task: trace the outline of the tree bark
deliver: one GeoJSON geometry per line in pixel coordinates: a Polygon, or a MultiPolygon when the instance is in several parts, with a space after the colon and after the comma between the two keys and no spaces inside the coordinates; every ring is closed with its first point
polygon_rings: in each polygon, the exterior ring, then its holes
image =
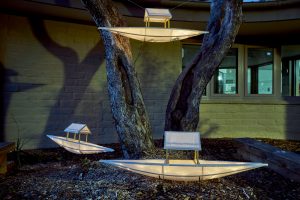
{"type": "Polygon", "coordinates": [[[182,72],[179,76],[172,90],[166,111],[165,130],[184,131],[195,131],[197,128],[199,120],[199,107],[202,95],[207,85],[226,54],[232,45],[242,20],[242,0],[212,0],[211,6],[210,17],[207,27],[209,33],[204,36],[202,45],[199,52],[192,61],[182,72]]]}
{"type": "MultiPolygon", "coordinates": [[[[115,122],[115,126],[119,137],[122,150],[125,158],[137,158],[148,152],[152,151],[154,147],[150,125],[148,115],[146,111],[138,79],[135,70],[133,66],[132,57],[129,39],[122,36],[116,35],[101,29],[100,34],[104,42],[107,74],[108,90],[113,118],[115,122]]],[[[113,4],[111,0],[81,0],[93,18],[98,27],[113,27],[126,26],[116,7],[113,4]]]]}

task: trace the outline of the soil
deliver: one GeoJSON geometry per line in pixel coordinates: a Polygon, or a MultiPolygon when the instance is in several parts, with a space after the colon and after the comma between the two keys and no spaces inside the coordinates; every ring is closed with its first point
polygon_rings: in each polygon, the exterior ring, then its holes
{"type": "MultiPolygon", "coordinates": [[[[106,145],[117,150],[113,153],[109,153],[92,155],[76,155],[68,152],[61,148],[26,151],[22,151],[20,155],[22,166],[9,174],[0,177],[0,199],[182,199],[186,200],[191,199],[294,199],[300,199],[300,184],[285,178],[267,168],[261,168],[238,174],[216,179],[199,182],[178,182],[155,179],[99,163],[99,159],[112,159],[121,158],[121,153],[118,144],[106,145]]],[[[227,139],[203,139],[201,156],[203,159],[226,160],[238,160],[233,157],[237,150],[233,140],[227,139]]],[[[291,143],[284,141],[274,141],[268,140],[268,143],[274,143],[279,147],[284,146],[287,150],[298,151],[300,143],[291,143]]],[[[149,154],[148,158],[163,158],[162,141],[156,141],[156,145],[158,149],[154,156],[149,154]]],[[[171,152],[171,158],[191,158],[192,152],[177,152],[171,152]]],[[[13,159],[17,154],[11,154],[8,159],[13,159]]]]}

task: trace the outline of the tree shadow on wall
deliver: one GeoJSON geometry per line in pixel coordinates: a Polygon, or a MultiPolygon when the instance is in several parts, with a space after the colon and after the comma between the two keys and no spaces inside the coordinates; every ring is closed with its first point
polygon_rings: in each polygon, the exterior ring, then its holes
{"type": "Polygon", "coordinates": [[[213,134],[219,129],[219,125],[214,123],[211,123],[209,119],[201,119],[203,120],[199,121],[198,128],[198,130],[200,130],[204,127],[203,126],[209,127],[203,132],[201,132],[201,137],[203,138],[207,138],[211,136],[213,134]]]}
{"type": "MultiPolygon", "coordinates": [[[[100,53],[105,51],[100,41],[90,50],[84,59],[80,62],[76,51],[68,47],[64,47],[53,40],[49,35],[47,31],[43,20],[39,19],[29,19],[32,31],[36,38],[45,49],[60,60],[63,64],[64,75],[63,80],[63,84],[56,98],[56,102],[50,110],[49,116],[43,133],[61,133],[64,128],[73,122],[80,122],[89,124],[88,121],[88,113],[83,113],[80,115],[75,115],[74,112],[77,107],[82,100],[85,93],[88,92],[93,93],[93,91],[87,91],[87,88],[92,78],[104,60],[104,55],[100,53]]],[[[99,99],[97,105],[93,102],[88,105],[90,110],[95,110],[92,106],[99,106],[99,99]]],[[[40,147],[46,147],[43,142],[44,136],[40,142],[40,147]]],[[[93,124],[91,129],[95,128],[93,124]]],[[[64,36],[68,38],[68,35],[64,36]]]]}
{"type": "MultiPolygon", "coordinates": [[[[1,87],[1,96],[0,101],[1,105],[0,112],[1,116],[0,127],[0,142],[2,141],[6,141],[5,133],[6,133],[5,129],[6,119],[8,114],[7,112],[10,105],[11,99],[14,93],[19,92],[23,92],[27,90],[33,89],[44,85],[45,84],[25,83],[15,82],[10,78],[12,77],[20,75],[15,71],[11,69],[5,69],[5,67],[0,61],[1,87]]],[[[13,113],[9,113],[15,122],[15,126],[19,126],[17,121],[16,116],[13,115],[13,113]]],[[[18,138],[20,133],[7,133],[10,134],[18,134],[18,138]]],[[[17,127],[18,132],[19,131],[19,127],[17,127]]]]}
{"type": "Polygon", "coordinates": [[[4,93],[5,85],[5,78],[4,67],[2,63],[0,61],[0,65],[1,85],[1,93],[0,104],[1,102],[0,112],[1,116],[0,117],[0,142],[5,141],[4,128],[5,121],[6,115],[7,106],[5,102],[9,101],[10,98],[6,100],[5,99],[5,91],[4,93]]]}

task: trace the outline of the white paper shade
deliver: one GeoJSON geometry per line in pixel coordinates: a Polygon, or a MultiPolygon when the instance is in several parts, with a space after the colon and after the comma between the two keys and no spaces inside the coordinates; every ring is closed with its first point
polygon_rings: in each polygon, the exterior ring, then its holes
{"type": "Polygon", "coordinates": [[[141,41],[150,42],[169,42],[176,41],[196,36],[202,34],[209,33],[205,31],[204,31],[185,29],[168,28],[146,27],[98,27],[98,29],[102,30],[106,30],[111,32],[117,34],[133,39],[141,41]]]}
{"type": "Polygon", "coordinates": [[[47,137],[48,137],[60,146],[64,148],[68,151],[72,153],[79,154],[91,154],[107,152],[111,152],[115,151],[113,149],[101,146],[91,143],[70,138],[63,137],[51,135],[47,135],[47,137]]]}
{"type": "Polygon", "coordinates": [[[220,161],[200,160],[200,164],[196,165],[193,160],[169,160],[169,164],[165,164],[165,160],[159,159],[151,159],[149,160],[101,160],[100,162],[116,166],[120,168],[144,175],[156,178],[179,181],[198,181],[211,179],[218,178],[242,172],[261,167],[269,165],[262,163],[246,162],[220,161]]]}
{"type": "Polygon", "coordinates": [[[172,16],[169,10],[170,9],[166,9],[150,8],[146,8],[145,10],[144,21],[147,22],[159,22],[164,23],[172,18],[172,16]]]}

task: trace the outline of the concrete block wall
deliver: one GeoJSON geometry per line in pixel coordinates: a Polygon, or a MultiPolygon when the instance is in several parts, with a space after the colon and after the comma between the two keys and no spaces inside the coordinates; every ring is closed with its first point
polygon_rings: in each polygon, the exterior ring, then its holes
{"type": "MultiPolygon", "coordinates": [[[[4,69],[5,77],[3,92],[4,109],[2,116],[4,127],[0,139],[6,141],[16,141],[18,137],[25,143],[24,148],[44,148],[57,146],[47,138],[46,134],[62,135],[64,128],[73,122],[85,123],[91,128],[92,134],[90,141],[100,144],[118,142],[118,138],[111,113],[107,90],[106,75],[103,45],[99,38],[98,32],[95,26],[85,25],[55,21],[0,14],[1,34],[0,40],[1,48],[1,65],[4,69]]],[[[133,56],[136,61],[136,67],[139,77],[150,119],[152,123],[154,136],[158,138],[162,136],[164,125],[164,114],[171,86],[180,72],[181,67],[180,42],[165,44],[148,44],[132,41],[133,56]]]]}
{"type": "Polygon", "coordinates": [[[199,128],[204,137],[216,138],[217,137],[226,137],[235,138],[242,137],[263,138],[286,139],[300,140],[300,131],[298,126],[300,117],[300,106],[294,105],[276,103],[272,104],[258,103],[254,104],[245,102],[246,103],[202,103],[199,110],[201,110],[199,128]]]}
{"type": "MultiPolygon", "coordinates": [[[[0,141],[16,141],[18,137],[25,143],[24,148],[36,148],[57,147],[54,143],[47,138],[46,134],[61,135],[64,128],[73,122],[86,123],[91,129],[93,134],[89,140],[101,144],[119,142],[110,110],[110,105],[107,93],[105,63],[103,46],[95,26],[23,17],[4,14],[0,14],[0,66],[3,71],[2,78],[2,98],[3,110],[1,114],[1,126],[0,141]]],[[[278,103],[255,103],[250,100],[230,103],[221,100],[217,103],[207,100],[203,100],[200,107],[200,120],[199,129],[204,137],[261,137],[283,139],[300,139],[298,128],[298,122],[300,118],[300,106],[286,103],[282,101],[278,103]]],[[[154,138],[162,138],[164,129],[165,111],[169,96],[174,83],[181,70],[181,42],[155,44],[132,41],[133,58],[141,85],[145,102],[151,123],[154,138]]]]}
{"type": "Polygon", "coordinates": [[[181,71],[181,47],[180,42],[164,43],[153,43],[133,42],[132,46],[135,51],[134,60],[136,60],[137,70],[138,76],[140,79],[141,87],[152,127],[153,137],[157,139],[162,138],[164,130],[165,117],[165,113],[172,87],[181,71]]]}

